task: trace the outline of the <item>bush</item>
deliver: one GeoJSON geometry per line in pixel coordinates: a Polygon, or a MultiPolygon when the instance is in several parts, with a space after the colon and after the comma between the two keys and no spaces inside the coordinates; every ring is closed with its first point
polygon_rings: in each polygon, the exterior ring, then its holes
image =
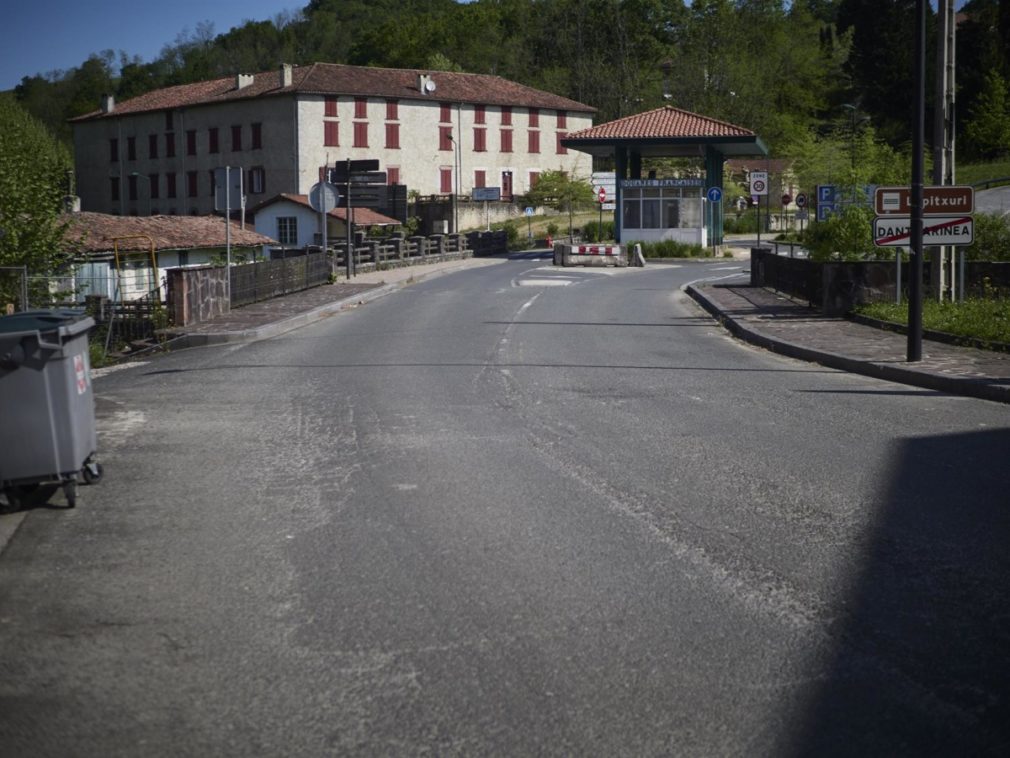
{"type": "Polygon", "coordinates": [[[976,213],[974,217],[974,239],[973,244],[965,248],[967,260],[1004,261],[1010,261],[1010,223],[1007,219],[996,214],[976,213]]]}
{"type": "Polygon", "coordinates": [[[632,242],[627,245],[629,251],[633,250],[636,244],[640,244],[644,258],[680,258],[705,257],[710,254],[705,248],[699,245],[670,240],[655,242],[632,242]]]}
{"type": "Polygon", "coordinates": [[[862,206],[850,206],[841,213],[832,215],[826,220],[811,224],[804,234],[805,240],[811,259],[819,261],[838,260],[856,261],[861,260],[872,260],[879,257],[878,249],[874,246],[872,229],[874,214],[873,208],[862,206]]]}
{"type": "Polygon", "coordinates": [[[553,238],[557,236],[559,229],[558,225],[553,222],[548,223],[546,228],[547,234],[553,238]]]}
{"type": "Polygon", "coordinates": [[[758,222],[759,214],[758,209],[754,208],[742,213],[727,214],[724,219],[724,233],[731,234],[756,234],[758,230],[758,222]]]}
{"type": "Polygon", "coordinates": [[[509,249],[519,249],[519,231],[517,225],[511,221],[507,221],[502,226],[506,233],[507,237],[507,245],[509,249]]]}
{"type": "Polygon", "coordinates": [[[615,237],[615,225],[613,221],[604,221],[601,227],[600,222],[588,222],[584,224],[582,230],[584,239],[589,242],[600,242],[606,240],[613,240],[615,237]]]}

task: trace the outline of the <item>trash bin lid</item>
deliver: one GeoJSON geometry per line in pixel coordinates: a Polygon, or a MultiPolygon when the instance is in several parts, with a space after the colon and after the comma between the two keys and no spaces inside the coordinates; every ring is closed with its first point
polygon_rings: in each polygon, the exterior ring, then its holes
{"type": "Polygon", "coordinates": [[[74,323],[88,317],[87,313],[81,309],[71,309],[63,308],[59,309],[34,310],[21,312],[6,316],[0,316],[0,333],[44,331],[51,331],[74,323]]]}

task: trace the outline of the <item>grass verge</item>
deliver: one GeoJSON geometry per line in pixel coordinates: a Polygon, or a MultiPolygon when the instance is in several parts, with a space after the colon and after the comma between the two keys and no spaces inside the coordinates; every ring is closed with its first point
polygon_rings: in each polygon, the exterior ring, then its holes
{"type": "MultiPolygon", "coordinates": [[[[987,342],[1010,343],[1010,300],[971,299],[960,303],[938,302],[931,300],[924,300],[922,321],[924,329],[987,342]]],[[[856,308],[857,313],[872,318],[908,326],[908,307],[906,302],[900,305],[892,303],[872,303],[856,308]]]]}

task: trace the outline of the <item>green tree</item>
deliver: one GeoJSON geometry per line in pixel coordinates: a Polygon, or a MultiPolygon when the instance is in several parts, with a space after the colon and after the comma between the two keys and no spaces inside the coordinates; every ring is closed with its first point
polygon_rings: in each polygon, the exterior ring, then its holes
{"type": "Polygon", "coordinates": [[[965,248],[967,259],[972,260],[997,261],[1010,261],[1010,218],[996,214],[982,213],[975,213],[974,218],[974,239],[973,244],[965,248]]]}
{"type": "Polygon", "coordinates": [[[970,152],[982,159],[993,159],[1010,151],[1010,99],[1008,95],[1006,81],[997,70],[991,69],[985,77],[985,85],[975,102],[971,115],[964,128],[964,137],[970,152]]]}
{"type": "Polygon", "coordinates": [[[562,171],[548,171],[541,174],[534,188],[528,193],[527,198],[529,202],[535,205],[543,205],[567,213],[569,218],[569,236],[573,235],[573,219],[574,209],[579,205],[591,203],[594,197],[591,185],[585,181],[573,179],[562,171]]]}
{"type": "Polygon", "coordinates": [[[810,226],[805,241],[812,260],[822,261],[831,260],[865,260],[877,258],[878,253],[873,243],[872,226],[874,215],[873,209],[867,206],[850,206],[842,212],[810,226]]]}
{"type": "Polygon", "coordinates": [[[60,219],[63,198],[66,193],[67,176],[72,166],[69,151],[7,93],[0,96],[0,231],[0,266],[27,266],[30,274],[47,275],[54,273],[66,260],[64,239],[65,225],[60,219]]]}

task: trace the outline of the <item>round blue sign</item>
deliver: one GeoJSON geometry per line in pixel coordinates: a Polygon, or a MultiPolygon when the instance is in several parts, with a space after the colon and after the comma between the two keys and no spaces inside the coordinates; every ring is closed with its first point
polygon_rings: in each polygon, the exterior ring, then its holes
{"type": "Polygon", "coordinates": [[[719,187],[710,187],[707,193],[707,199],[711,202],[715,203],[721,201],[722,197],[722,189],[719,187]]]}

